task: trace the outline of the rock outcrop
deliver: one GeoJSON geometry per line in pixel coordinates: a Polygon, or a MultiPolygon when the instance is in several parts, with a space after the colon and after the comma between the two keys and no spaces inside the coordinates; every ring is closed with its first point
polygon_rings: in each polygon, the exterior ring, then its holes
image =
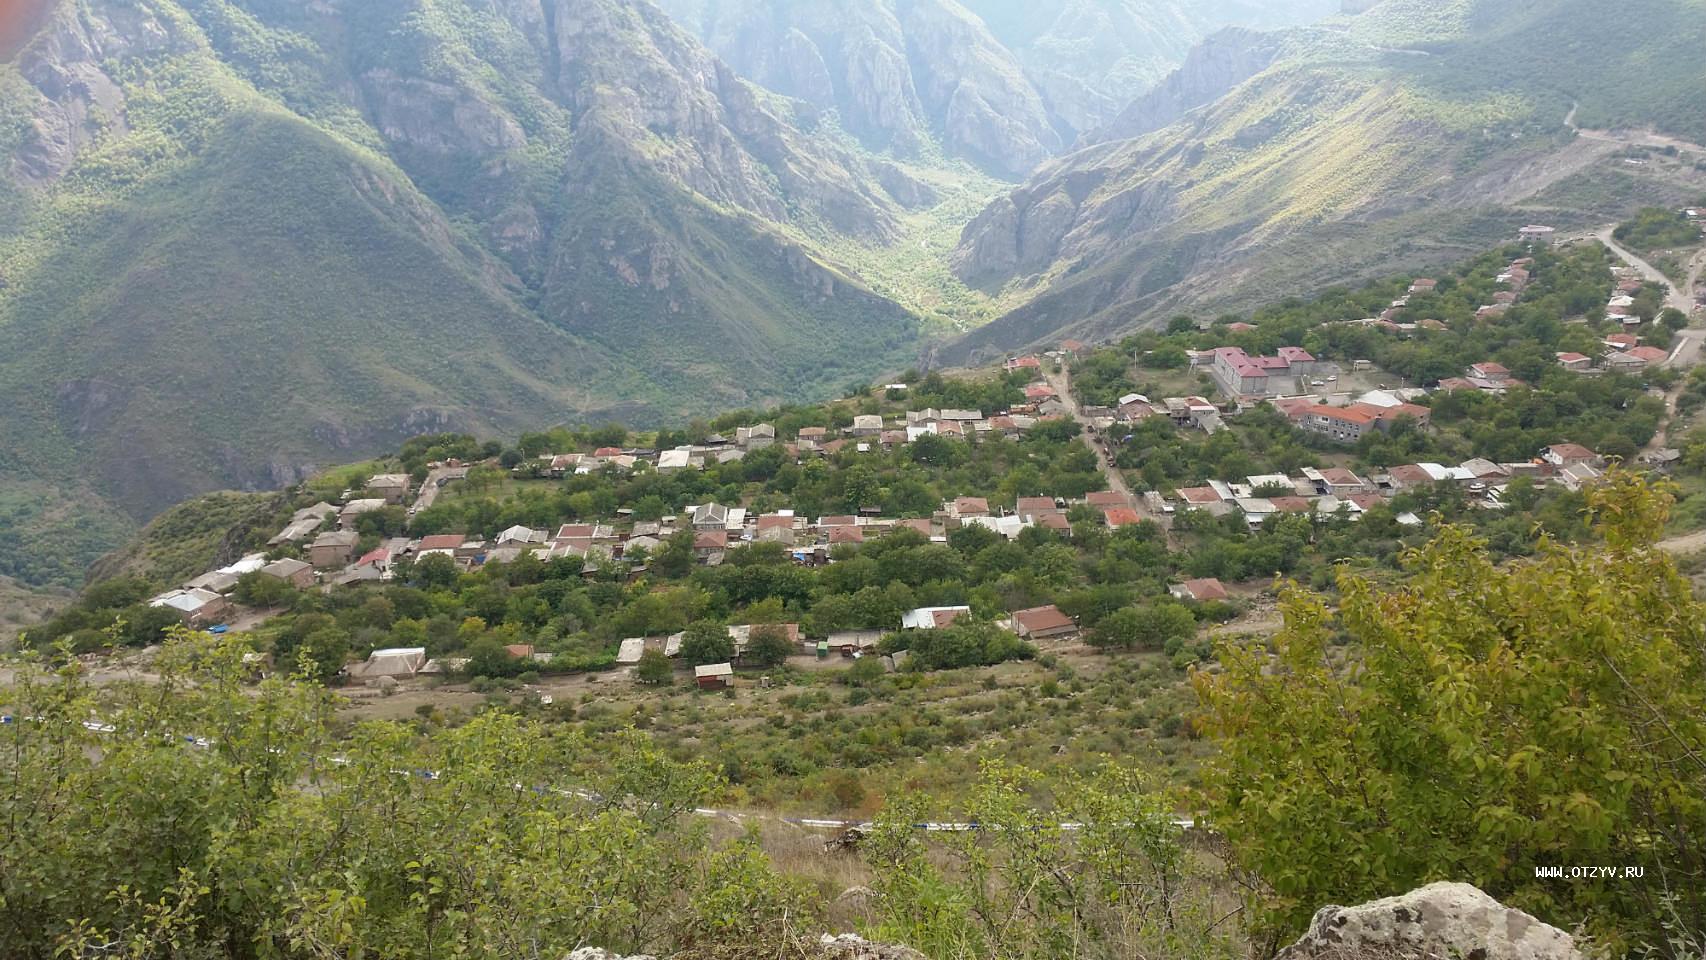
{"type": "Polygon", "coordinates": [[[937,137],[950,150],[1003,177],[1018,178],[1064,144],[1041,97],[1011,53],[991,36],[980,20],[955,3],[927,0],[903,4],[865,0],[768,0],[754,4],[704,6],[691,0],[665,0],[664,7],[693,29],[745,78],[838,115],[839,123],[868,147],[916,157],[937,137]]]}
{"type": "Polygon", "coordinates": [[[1131,102],[1109,123],[1085,134],[1079,141],[1080,146],[1141,136],[1168,126],[1193,109],[1211,103],[1272,65],[1284,50],[1285,36],[1230,27],[1211,36],[1190,51],[1184,62],[1163,81],[1131,102]]]}
{"type": "MultiPolygon", "coordinates": [[[[922,953],[904,946],[874,943],[854,934],[825,935],[818,942],[816,951],[810,953],[820,960],[929,960],[922,953]]],[[[563,960],[658,960],[648,955],[623,956],[597,947],[582,947],[568,954],[563,960]]]]}
{"type": "MultiPolygon", "coordinates": [[[[1404,895],[1374,901],[1355,907],[1328,906],[1319,910],[1304,937],[1280,952],[1273,960],[1582,960],[1583,956],[1570,935],[1523,912],[1505,906],[1470,884],[1444,882],[1427,885],[1404,895]]],[[[869,942],[856,934],[824,935],[809,953],[818,960],[927,960],[924,954],[907,946],[869,942]]],[[[598,948],[580,948],[563,960],[657,960],[648,956],[623,956],[598,948]]]]}
{"type": "Polygon", "coordinates": [[[84,10],[77,5],[61,3],[44,10],[41,30],[18,57],[17,67],[37,95],[30,107],[29,129],[12,157],[10,173],[21,182],[36,186],[49,185],[65,174],[81,151],[103,134],[123,134],[128,128],[126,95],[120,82],[111,75],[112,66],[126,58],[154,55],[184,46],[169,23],[147,7],[114,5],[84,10]]]}
{"type": "Polygon", "coordinates": [[[890,944],[873,943],[853,934],[826,935],[821,938],[819,946],[824,960],[928,960],[923,954],[909,947],[890,944]]]}
{"type": "Polygon", "coordinates": [[[1351,907],[1327,906],[1317,912],[1305,936],[1279,953],[1275,960],[1488,960],[1582,960],[1572,936],[1521,911],[1506,907],[1476,887],[1462,883],[1441,882],[1428,885],[1406,894],[1351,907]]]}

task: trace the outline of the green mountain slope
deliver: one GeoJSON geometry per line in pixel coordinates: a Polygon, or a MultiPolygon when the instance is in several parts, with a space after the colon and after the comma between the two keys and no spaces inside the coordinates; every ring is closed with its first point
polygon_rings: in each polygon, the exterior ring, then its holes
{"type": "Polygon", "coordinates": [[[812,113],[742,81],[652,6],[625,0],[388,0],[308,5],[280,0],[59,0],[45,5],[0,71],[0,307],[1,497],[11,517],[0,574],[62,583],[159,508],[206,489],[271,487],[425,430],[507,431],[564,418],[666,419],[715,407],[827,394],[913,356],[920,323],[908,310],[874,294],[827,250],[879,251],[900,239],[910,210],[935,203],[936,187],[820,128],[812,113]]]}
{"type": "Polygon", "coordinates": [[[940,352],[948,362],[1066,335],[1101,338],[1183,311],[1240,310],[1272,298],[1275,289],[1341,282],[1377,269],[1427,265],[1501,238],[1533,218],[1569,227],[1611,223],[1643,202],[1671,202],[1698,188],[1701,171],[1687,158],[1633,167],[1620,163],[1616,143],[1574,136],[1564,123],[1574,101],[1583,125],[1648,126],[1682,136],[1694,132],[1675,91],[1700,87],[1701,60],[1688,53],[1706,39],[1706,6],[1692,0],[1637,0],[1622,11],[1630,40],[1618,60],[1588,55],[1603,44],[1593,3],[1577,0],[1521,5],[1474,1],[1442,6],[1389,0],[1358,17],[1288,37],[1277,59],[1241,83],[1234,72],[1178,80],[1176,102],[1151,105],[1162,119],[1217,82],[1235,83],[1224,95],[1150,133],[1094,145],[1050,165],[967,227],[955,259],[964,280],[1024,302],[1009,314],[940,352]],[[1629,59],[1650,65],[1637,82],[1624,75],[1629,59]]]}

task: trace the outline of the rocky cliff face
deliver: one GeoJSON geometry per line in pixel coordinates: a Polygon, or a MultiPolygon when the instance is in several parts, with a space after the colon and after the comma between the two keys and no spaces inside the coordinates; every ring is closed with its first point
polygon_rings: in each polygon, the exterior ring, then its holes
{"type": "Polygon", "coordinates": [[[86,9],[70,3],[48,3],[37,16],[38,29],[16,57],[16,69],[33,89],[33,102],[28,103],[28,131],[11,159],[11,176],[31,186],[47,186],[65,174],[80,153],[104,132],[122,136],[128,129],[125,92],[109,71],[128,58],[153,55],[189,46],[168,21],[146,6],[114,6],[86,9]]]}
{"type": "Polygon", "coordinates": [[[887,0],[754,0],[750,3],[704,4],[694,0],[665,0],[665,8],[697,31],[743,75],[768,88],[838,114],[841,125],[870,147],[916,157],[932,139],[1001,176],[1018,177],[1062,144],[1046,108],[1015,59],[976,18],[950,0],[897,3],[887,0]]]}
{"type": "Polygon", "coordinates": [[[1192,49],[1181,65],[1156,86],[1127,104],[1112,121],[1085,134],[1078,143],[1080,147],[1111,141],[1136,138],[1171,125],[1190,111],[1213,102],[1269,67],[1279,58],[1287,40],[1285,35],[1230,28],[1209,37],[1192,49]]]}
{"type": "Polygon", "coordinates": [[[1284,0],[1276,4],[1250,4],[1235,0],[1072,0],[1059,4],[1021,4],[1003,0],[662,0],[663,6],[744,75],[769,88],[837,113],[841,125],[870,147],[916,157],[932,140],[997,176],[1016,180],[1070,144],[1079,134],[1110,120],[1127,101],[1167,73],[1204,34],[1231,24],[1266,26],[1306,21],[1329,11],[1329,0],[1284,0]]]}

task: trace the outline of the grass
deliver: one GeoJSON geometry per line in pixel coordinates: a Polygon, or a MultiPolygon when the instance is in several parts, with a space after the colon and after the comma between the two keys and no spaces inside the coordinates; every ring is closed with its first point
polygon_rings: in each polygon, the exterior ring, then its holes
{"type": "Polygon", "coordinates": [[[47,618],[52,612],[68,603],[72,597],[70,591],[63,588],[35,587],[26,585],[7,577],[0,577],[0,652],[23,630],[47,618]]]}
{"type": "Polygon", "coordinates": [[[831,251],[871,285],[871,290],[908,308],[922,319],[926,335],[960,332],[980,326],[1001,313],[1002,301],[967,285],[951,270],[950,257],[965,224],[1012,185],[983,175],[960,164],[944,170],[908,169],[938,191],[939,199],[927,208],[902,216],[898,238],[886,243],[835,242],[833,238],[825,238],[831,251]]]}
{"type": "Polygon", "coordinates": [[[120,577],[137,577],[162,588],[182,583],[219,566],[234,561],[245,552],[259,548],[288,520],[288,512],[280,512],[281,498],[273,493],[218,492],[194,498],[161,513],[120,550],[104,556],[90,568],[91,581],[120,577]]]}
{"type": "MultiPolygon", "coordinates": [[[[731,784],[719,806],[859,818],[875,813],[886,797],[920,792],[934,796],[946,811],[986,759],[1001,758],[1054,774],[1089,771],[1105,756],[1141,756],[1164,782],[1187,782],[1206,747],[1191,738],[1183,717],[1195,703],[1184,677],[1162,654],[1098,655],[1074,644],[1048,648],[1040,661],[934,673],[889,675],[866,689],[846,686],[847,663],[839,658],[771,672],[773,686],[759,687],[757,674],[743,674],[733,693],[699,693],[683,671],[669,688],[643,687],[617,672],[589,684],[584,676],[548,679],[537,689],[553,696],[552,707],[531,707],[563,721],[571,719],[594,735],[634,725],[646,730],[677,756],[706,758],[721,765],[731,784]]],[[[379,698],[358,690],[345,715],[350,719],[377,717],[410,719],[436,710],[441,718],[478,709],[491,700],[458,684],[379,698]]],[[[517,692],[498,696],[516,705],[532,702],[530,695],[517,692]]]]}

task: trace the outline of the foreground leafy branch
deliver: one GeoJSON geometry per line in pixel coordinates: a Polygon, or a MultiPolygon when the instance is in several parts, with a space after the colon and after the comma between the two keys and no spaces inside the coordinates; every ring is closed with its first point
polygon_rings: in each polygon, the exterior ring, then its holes
{"type": "Polygon", "coordinates": [[[1663,942],[1660,915],[1693,916],[1688,934],[1699,937],[1706,910],[1706,612],[1668,556],[1657,548],[1671,493],[1619,472],[1587,496],[1589,515],[1605,546],[1571,546],[1544,540],[1534,559],[1500,567],[1463,527],[1443,526],[1429,544],[1405,557],[1410,580],[1398,590],[1379,590],[1359,577],[1341,577],[1342,604],[1334,615],[1320,597],[1293,588],[1284,599],[1285,628],[1269,642],[1232,644],[1220,651],[1224,670],[1195,677],[1204,708],[1200,724],[1222,747],[1207,772],[1212,819],[1259,885],[1254,904],[1259,925],[1275,938],[1298,928],[1321,903],[1354,903],[1438,879],[1465,880],[1554,924],[1583,923],[1615,946],[1663,942]],[[1550,877],[1551,868],[1611,867],[1616,877],[1577,879],[1550,877]]]}

